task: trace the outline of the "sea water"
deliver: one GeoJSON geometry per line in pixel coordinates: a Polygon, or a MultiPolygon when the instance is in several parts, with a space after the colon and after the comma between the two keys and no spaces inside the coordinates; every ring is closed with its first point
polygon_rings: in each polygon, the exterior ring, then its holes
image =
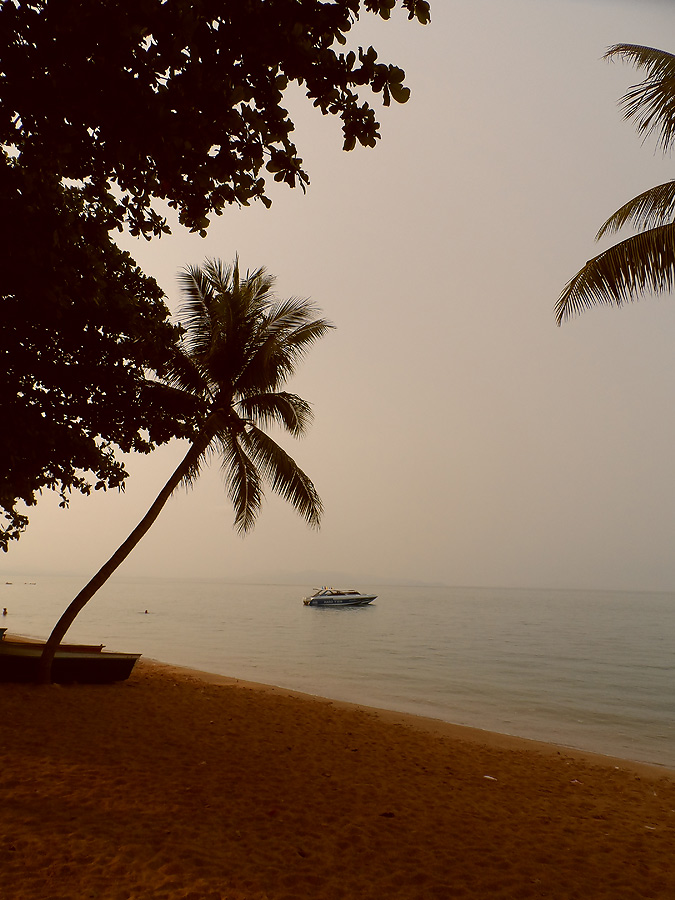
{"type": "MultiPolygon", "coordinates": [[[[675,768],[675,707],[674,676],[675,594],[627,592],[388,586],[362,583],[355,587],[379,595],[371,606],[347,609],[304,607],[301,600],[314,589],[312,585],[263,585],[116,577],[108,582],[79,616],[68,634],[68,640],[106,643],[107,648],[142,653],[145,657],[321,696],[432,717],[461,724],[675,768]]],[[[0,622],[13,632],[43,639],[83,583],[78,579],[8,576],[0,601],[9,613],[0,622]]]]}

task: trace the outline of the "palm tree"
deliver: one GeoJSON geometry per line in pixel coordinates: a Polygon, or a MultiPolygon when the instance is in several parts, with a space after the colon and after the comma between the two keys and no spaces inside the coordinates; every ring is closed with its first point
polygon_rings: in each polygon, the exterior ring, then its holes
{"type": "Polygon", "coordinates": [[[310,405],[298,396],[281,390],[310,346],[333,327],[327,320],[315,317],[318,310],[307,301],[293,298],[277,302],[272,292],[274,278],[261,269],[241,277],[237,259],[231,267],[211,259],[202,267],[187,267],[179,276],[185,301],[178,315],[184,330],[181,348],[164,382],[197,401],[201,422],[189,449],[138,526],[70,604],[51,633],[41,659],[40,681],[50,682],[53,654],[76,616],[145,535],[178,485],[190,486],[213,455],[219,455],[228,493],[234,507],[236,531],[244,534],[253,528],[263,500],[263,482],[287,500],[312,528],[320,526],[322,503],[310,479],[264,429],[278,424],[296,438],[304,434],[312,418],[310,405]]]}
{"type": "MultiPolygon", "coordinates": [[[[642,230],[589,260],[565,287],[556,305],[556,317],[559,325],[569,317],[595,305],[606,303],[620,307],[623,303],[634,300],[646,291],[659,292],[671,290],[675,277],[675,179],[645,191],[626,203],[603,224],[595,239],[615,233],[628,224],[642,230]]],[[[631,87],[620,100],[625,119],[634,119],[638,132],[644,136],[657,134],[657,145],[666,153],[675,145],[675,55],[648,47],[626,44],[618,44],[608,48],[605,59],[624,58],[646,73],[644,81],[631,87]]]]}

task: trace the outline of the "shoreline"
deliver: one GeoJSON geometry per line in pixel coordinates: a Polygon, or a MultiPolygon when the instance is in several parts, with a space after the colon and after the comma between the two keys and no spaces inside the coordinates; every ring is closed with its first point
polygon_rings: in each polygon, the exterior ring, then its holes
{"type": "Polygon", "coordinates": [[[665,777],[675,780],[675,767],[625,758],[555,743],[528,738],[450,722],[446,720],[362,704],[357,702],[329,698],[275,685],[227,676],[144,657],[140,662],[195,677],[209,684],[234,686],[276,695],[287,696],[331,705],[338,709],[354,710],[373,715],[377,720],[407,727],[411,729],[468,743],[476,743],[500,749],[511,750],[525,749],[547,756],[568,757],[596,765],[622,769],[647,777],[659,779],[665,777]]]}
{"type": "MultiPolygon", "coordinates": [[[[469,742],[486,744],[500,749],[517,749],[521,746],[546,755],[576,758],[600,765],[605,765],[628,770],[651,778],[669,777],[675,779],[675,766],[637,760],[549,741],[535,739],[452,722],[442,719],[412,713],[373,706],[355,701],[335,699],[263,682],[252,681],[234,676],[224,675],[143,656],[136,665],[149,665],[195,677],[206,683],[239,686],[279,695],[293,696],[334,705],[337,708],[360,710],[372,714],[381,720],[407,726],[420,731],[469,742]]],[[[43,642],[42,638],[35,638],[8,632],[6,637],[31,642],[43,642]]]]}
{"type": "Polygon", "coordinates": [[[675,777],[650,766],[648,772],[562,748],[322,698],[141,659],[129,680],[115,685],[0,685],[0,794],[3,798],[0,835],[3,896],[10,900],[71,900],[86,897],[108,900],[470,900],[583,900],[670,900],[675,894],[675,777]]]}

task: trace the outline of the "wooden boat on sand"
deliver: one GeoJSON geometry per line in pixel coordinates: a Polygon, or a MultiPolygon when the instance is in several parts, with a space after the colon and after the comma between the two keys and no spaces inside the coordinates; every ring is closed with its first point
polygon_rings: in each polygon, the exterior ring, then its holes
{"type": "MultiPolygon", "coordinates": [[[[69,683],[73,682],[103,684],[126,680],[130,675],[141,654],[123,653],[104,651],[102,645],[61,644],[56,651],[52,666],[52,681],[59,683],[69,683]]],[[[44,642],[5,638],[4,630],[0,629],[0,682],[31,682],[37,679],[40,660],[44,646],[44,642]]]]}

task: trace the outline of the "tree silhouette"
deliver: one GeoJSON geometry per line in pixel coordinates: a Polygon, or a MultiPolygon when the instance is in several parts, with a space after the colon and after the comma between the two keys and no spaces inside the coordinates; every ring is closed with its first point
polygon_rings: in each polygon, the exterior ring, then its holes
{"type": "Polygon", "coordinates": [[[307,301],[295,298],[277,301],[272,292],[275,279],[262,268],[241,277],[238,261],[229,267],[213,259],[201,267],[189,267],[179,275],[185,300],[178,315],[184,330],[181,349],[164,378],[169,387],[191,398],[197,404],[200,426],[185,455],[140,523],[69,605],[54,628],[43,651],[39,677],[42,682],[50,681],[54,652],[77,615],[146,534],[179,484],[190,486],[213,455],[219,456],[225,477],[227,493],[234,506],[236,528],[241,534],[252,530],[261,508],[264,483],[285,499],[313,527],[319,527],[323,506],[311,480],[265,430],[271,425],[280,426],[296,438],[304,434],[313,416],[308,402],[282,389],[309,348],[333,326],[307,301]]]}
{"type": "Polygon", "coordinates": [[[342,126],[342,148],[374,147],[381,137],[375,106],[407,102],[404,69],[380,58],[374,46],[358,46],[358,20],[375,14],[383,20],[398,12],[425,25],[430,17],[428,0],[218,0],[135,0],[131,2],[83,3],[78,0],[0,0],[0,204],[6,226],[0,249],[5,266],[0,295],[0,413],[0,550],[21,535],[29,520],[16,504],[34,505],[43,488],[55,489],[65,505],[72,490],[118,488],[128,475],[117,451],[148,451],[174,437],[193,433],[191,409],[175,408],[144,376],[163,374],[171,345],[163,293],[112,240],[117,229],[149,238],[168,232],[167,204],[185,228],[202,234],[230,205],[269,204],[268,185],[278,182],[305,190],[309,181],[287,104],[288,91],[299,91],[322,114],[337,117],[342,126]]]}

